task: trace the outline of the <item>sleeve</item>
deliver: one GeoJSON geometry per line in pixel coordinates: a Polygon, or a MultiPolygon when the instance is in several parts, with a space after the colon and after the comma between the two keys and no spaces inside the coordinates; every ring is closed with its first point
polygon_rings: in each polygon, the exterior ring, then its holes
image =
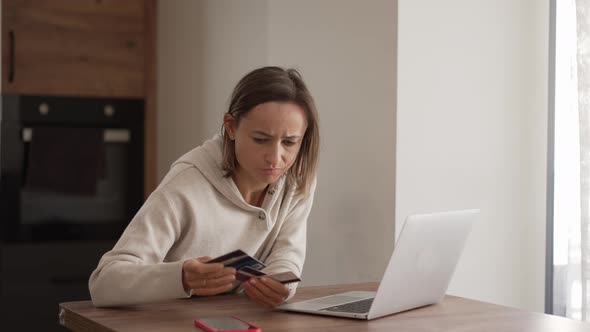
{"type": "MultiPolygon", "coordinates": [[[[315,179],[307,196],[297,202],[291,210],[286,218],[274,244],[270,254],[266,261],[267,266],[263,271],[268,274],[290,271],[300,277],[302,272],[306,251],[307,222],[313,203],[316,185],[315,179]]],[[[286,300],[294,296],[299,283],[293,283],[286,285],[290,290],[290,294],[286,300]]]]}
{"type": "Polygon", "coordinates": [[[182,286],[182,261],[169,263],[163,261],[168,251],[180,236],[182,228],[170,201],[164,192],[156,191],[147,200],[130,223],[112,250],[104,254],[89,280],[89,289],[93,304],[98,307],[128,305],[175,298],[188,297],[182,286]]]}

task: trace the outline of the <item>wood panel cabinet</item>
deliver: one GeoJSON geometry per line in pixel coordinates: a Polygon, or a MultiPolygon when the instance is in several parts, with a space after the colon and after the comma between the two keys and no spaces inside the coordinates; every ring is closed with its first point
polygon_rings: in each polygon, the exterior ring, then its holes
{"type": "Polygon", "coordinates": [[[140,0],[2,0],[2,93],[80,96],[145,97],[146,44],[146,1],[140,0]]]}

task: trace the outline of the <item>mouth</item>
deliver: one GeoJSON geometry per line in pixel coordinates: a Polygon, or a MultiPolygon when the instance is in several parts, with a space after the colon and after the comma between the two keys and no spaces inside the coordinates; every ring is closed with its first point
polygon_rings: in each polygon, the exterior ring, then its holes
{"type": "Polygon", "coordinates": [[[266,175],[276,175],[281,173],[282,169],[280,168],[264,168],[263,170],[262,168],[262,173],[266,175]]]}

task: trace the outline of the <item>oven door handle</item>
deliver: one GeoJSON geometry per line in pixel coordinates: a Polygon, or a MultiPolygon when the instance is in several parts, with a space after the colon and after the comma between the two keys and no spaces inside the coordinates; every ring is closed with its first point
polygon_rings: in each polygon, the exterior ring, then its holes
{"type": "MultiPolygon", "coordinates": [[[[108,128],[103,131],[103,139],[105,143],[129,143],[130,139],[130,131],[127,129],[122,129],[108,128]]],[[[22,138],[23,142],[30,142],[32,138],[34,129],[29,127],[24,127],[22,130],[22,138]]]]}

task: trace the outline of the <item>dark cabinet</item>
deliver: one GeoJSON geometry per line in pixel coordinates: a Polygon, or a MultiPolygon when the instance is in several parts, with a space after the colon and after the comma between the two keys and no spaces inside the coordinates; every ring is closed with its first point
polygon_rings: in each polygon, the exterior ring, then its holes
{"type": "MultiPolygon", "coordinates": [[[[76,97],[141,99],[145,106],[143,116],[142,146],[136,147],[141,153],[145,171],[143,179],[146,197],[155,186],[155,49],[156,0],[1,0],[2,59],[1,88],[3,102],[9,96],[52,96],[60,98],[76,97]]],[[[112,248],[116,239],[100,241],[103,237],[75,238],[64,242],[63,236],[51,236],[62,231],[53,227],[42,237],[32,237],[25,241],[0,243],[0,309],[2,313],[1,331],[63,331],[58,322],[58,302],[89,300],[88,279],[103,253],[112,248]]],[[[3,225],[16,222],[5,217],[0,219],[3,225]]],[[[123,128],[113,127],[108,132],[117,132],[123,128]]],[[[26,139],[19,132],[14,139],[26,139]]],[[[86,111],[80,108],[80,114],[86,111]]]]}
{"type": "Polygon", "coordinates": [[[58,314],[58,303],[63,302],[90,299],[88,288],[88,280],[91,273],[97,265],[102,254],[113,247],[114,242],[106,242],[91,241],[82,243],[34,243],[4,244],[0,247],[0,309],[2,313],[2,326],[8,331],[66,331],[59,326],[58,314]]]}
{"type": "Polygon", "coordinates": [[[2,93],[37,95],[95,96],[121,97],[145,97],[146,47],[146,1],[140,0],[2,0],[2,93]]]}

